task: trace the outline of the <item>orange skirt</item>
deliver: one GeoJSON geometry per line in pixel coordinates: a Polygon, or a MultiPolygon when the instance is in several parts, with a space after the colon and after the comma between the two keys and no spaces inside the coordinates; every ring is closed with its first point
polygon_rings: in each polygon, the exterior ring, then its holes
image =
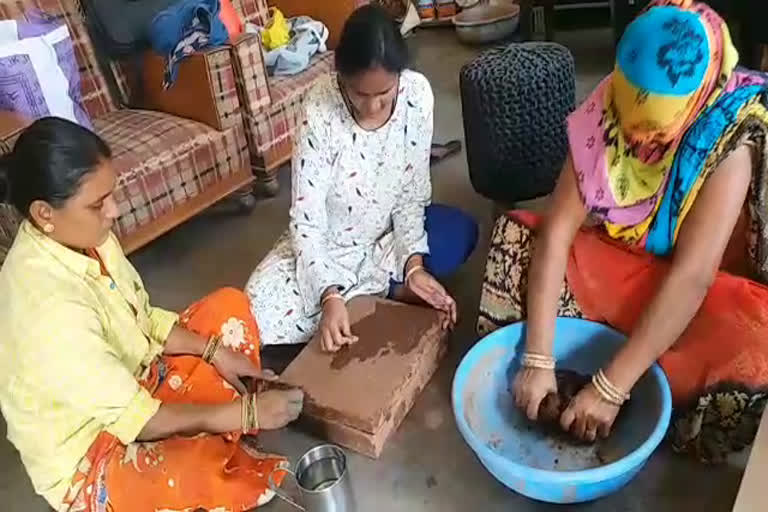
{"type": "MultiPolygon", "coordinates": [[[[60,510],[74,512],[121,512],[145,511],[192,512],[200,509],[207,510],[246,511],[264,504],[274,496],[268,486],[268,476],[273,470],[286,464],[286,458],[259,453],[242,440],[239,433],[171,438],[156,442],[138,442],[125,446],[109,433],[101,432],[81,462],[60,510]]],[[[194,356],[165,356],[152,365],[148,376],[142,383],[155,397],[166,403],[212,404],[229,402],[238,398],[237,392],[223,380],[214,367],[194,356]]],[[[190,307],[181,316],[181,325],[205,337],[221,333],[230,348],[248,354],[255,363],[260,366],[257,325],[251,314],[248,299],[241,291],[223,288],[190,307]]],[[[275,480],[279,485],[283,472],[276,472],[275,480]]]]}

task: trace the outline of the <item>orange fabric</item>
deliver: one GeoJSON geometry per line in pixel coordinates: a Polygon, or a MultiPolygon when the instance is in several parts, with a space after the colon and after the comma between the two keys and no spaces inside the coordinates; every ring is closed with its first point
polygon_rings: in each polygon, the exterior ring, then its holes
{"type": "MultiPolygon", "coordinates": [[[[190,437],[175,437],[157,442],[122,445],[113,435],[103,432],[92,445],[82,462],[64,502],[63,510],[90,512],[154,511],[158,510],[191,512],[201,508],[207,510],[247,511],[262,504],[270,497],[267,480],[271,471],[285,464],[283,457],[258,453],[242,444],[239,433],[190,437]]],[[[237,392],[225,382],[214,368],[197,357],[187,356],[171,357],[165,356],[151,366],[149,374],[141,383],[157,398],[166,403],[212,404],[232,401],[238,398],[237,392]]],[[[181,315],[181,325],[205,337],[233,326],[233,319],[242,329],[245,338],[257,348],[250,357],[258,366],[258,328],[250,312],[248,299],[242,292],[232,289],[223,289],[196,303],[181,315]]],[[[279,484],[284,473],[279,471],[274,480],[279,484]]]]}
{"type": "Polygon", "coordinates": [[[242,291],[231,288],[223,288],[187,308],[180,316],[181,323],[189,329],[207,338],[214,334],[222,335],[222,346],[244,354],[250,358],[259,369],[261,365],[259,348],[260,344],[258,327],[251,313],[248,298],[242,291]]]}
{"type": "MultiPolygon", "coordinates": [[[[669,379],[675,405],[684,405],[710,386],[723,382],[755,388],[765,388],[768,384],[768,288],[750,280],[720,271],[717,276],[701,307],[681,337],[670,350],[661,357],[660,362],[669,379]]],[[[631,249],[609,240],[596,229],[584,229],[577,235],[570,254],[567,272],[567,281],[586,318],[608,324],[625,333],[630,333],[639,317],[653,298],[668,270],[669,262],[646,253],[631,249]]]]}
{"type": "Polygon", "coordinates": [[[243,24],[238,14],[230,0],[221,0],[220,5],[221,6],[219,16],[220,19],[225,26],[229,35],[230,41],[234,41],[243,33],[243,24]]]}

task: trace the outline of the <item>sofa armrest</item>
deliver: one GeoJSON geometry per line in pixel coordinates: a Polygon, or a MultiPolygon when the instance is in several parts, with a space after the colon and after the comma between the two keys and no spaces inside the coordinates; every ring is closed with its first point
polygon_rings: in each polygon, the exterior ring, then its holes
{"type": "Polygon", "coordinates": [[[164,90],[162,84],[166,65],[165,58],[150,51],[145,53],[142,69],[142,94],[139,103],[141,108],[160,111],[206,124],[220,131],[228,129],[241,123],[241,106],[237,92],[235,74],[229,47],[221,46],[196,53],[184,59],[179,65],[177,81],[168,90],[164,90]]]}
{"type": "Polygon", "coordinates": [[[278,8],[288,17],[304,15],[322,22],[329,28],[328,49],[334,49],[338,43],[344,23],[354,10],[363,5],[368,4],[369,0],[343,0],[321,1],[291,0],[269,0],[269,6],[278,8]]]}
{"type": "Polygon", "coordinates": [[[232,58],[235,70],[238,89],[240,94],[240,100],[246,114],[252,117],[256,115],[265,107],[269,106],[272,102],[268,82],[268,76],[264,61],[262,45],[259,37],[253,34],[243,34],[231,45],[232,58]]]}
{"type": "Polygon", "coordinates": [[[0,156],[9,153],[13,148],[16,141],[23,131],[32,124],[32,120],[27,118],[21,114],[10,111],[0,111],[0,156]]]}

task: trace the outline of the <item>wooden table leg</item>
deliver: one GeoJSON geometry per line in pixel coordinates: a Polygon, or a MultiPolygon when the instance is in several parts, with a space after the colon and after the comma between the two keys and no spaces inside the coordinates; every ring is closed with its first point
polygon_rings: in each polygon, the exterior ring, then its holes
{"type": "Polygon", "coordinates": [[[554,11],[555,0],[520,0],[521,12],[520,17],[523,40],[540,39],[542,38],[548,41],[552,41],[554,37],[555,9],[554,11]],[[545,33],[539,33],[542,27],[545,33]]]}

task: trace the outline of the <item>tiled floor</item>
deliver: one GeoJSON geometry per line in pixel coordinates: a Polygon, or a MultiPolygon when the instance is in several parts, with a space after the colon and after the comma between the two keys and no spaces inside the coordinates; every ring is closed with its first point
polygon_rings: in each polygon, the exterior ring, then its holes
{"type": "MultiPolygon", "coordinates": [[[[492,205],[471,189],[464,155],[450,159],[434,168],[434,199],[463,207],[481,221],[481,244],[467,266],[448,283],[460,305],[462,320],[452,339],[452,349],[441,369],[378,461],[351,456],[351,468],[362,512],[407,511],[453,511],[476,510],[485,512],[563,510],[599,512],[675,512],[682,510],[729,511],[733,502],[743,469],[743,461],[710,469],[662,450],[654,456],[644,471],[625,490],[604,500],[584,506],[558,507],[531,502],[507,490],[486,473],[457,433],[452,416],[449,393],[452,374],[463,353],[475,342],[474,324],[492,215],[492,205]]],[[[217,211],[198,217],[133,257],[157,304],[178,309],[216,287],[227,285],[242,287],[251,270],[286,226],[289,201],[287,173],[283,174],[284,187],[277,198],[261,201],[250,216],[240,217],[217,211]]],[[[458,92],[458,69],[479,50],[460,46],[449,29],[419,32],[409,42],[414,51],[415,67],[429,76],[436,95],[436,139],[464,138],[458,92]]],[[[576,56],[578,94],[581,99],[611,67],[612,56],[610,31],[597,31],[561,33],[559,40],[570,47],[576,56]]],[[[0,444],[0,509],[11,511],[46,511],[44,501],[36,498],[15,452],[4,440],[0,444]]],[[[265,448],[295,457],[317,441],[292,430],[262,436],[265,448]]],[[[292,510],[286,503],[276,502],[264,509],[277,512],[292,510]]],[[[0,421],[0,436],[4,437],[4,424],[0,421]]]]}

